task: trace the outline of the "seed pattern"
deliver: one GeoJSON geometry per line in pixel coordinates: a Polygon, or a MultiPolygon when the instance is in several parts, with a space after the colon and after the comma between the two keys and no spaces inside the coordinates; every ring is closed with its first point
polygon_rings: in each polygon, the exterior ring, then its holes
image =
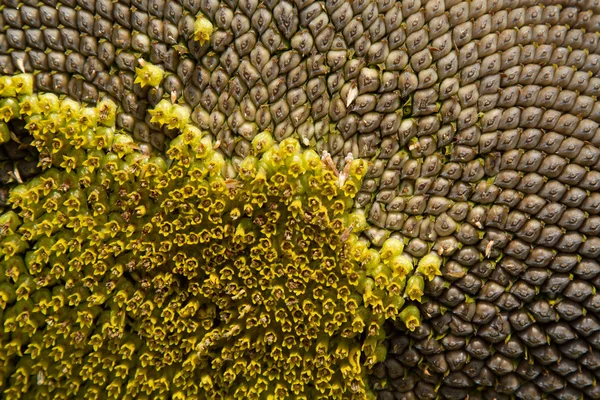
{"type": "Polygon", "coordinates": [[[3,256],[0,295],[4,332],[2,347],[4,395],[13,400],[28,392],[37,398],[106,397],[211,398],[364,398],[367,394],[366,370],[386,358],[384,320],[397,320],[413,332],[422,324],[418,308],[425,282],[440,274],[441,259],[433,253],[425,257],[413,272],[413,258],[403,253],[404,241],[390,236],[378,250],[360,235],[367,225],[364,209],[352,210],[353,200],[368,169],[367,161],[348,157],[341,175],[329,159],[311,150],[303,150],[295,138],[277,143],[266,131],[253,138],[251,154],[235,166],[219,152],[213,138],[191,124],[188,108],[163,100],[150,112],[154,122],[182,132],[170,143],[166,158],[156,156],[115,129],[117,105],[104,99],[95,107],[81,107],[77,102],[50,94],[33,94],[31,84],[21,98],[7,97],[0,101],[0,114],[11,120],[22,116],[47,171],[10,191],[11,210],[1,216],[0,246],[3,256]]]}
{"type": "MultiPolygon", "coordinates": [[[[302,151],[313,148],[339,189],[349,181],[358,184],[345,211],[365,215],[358,240],[378,252],[385,246],[402,246],[392,270],[408,276],[400,292],[406,305],[396,321],[386,323],[386,361],[368,367],[372,390],[382,399],[488,398],[600,398],[595,379],[598,370],[597,282],[600,270],[600,150],[598,94],[600,9],[596,1],[458,0],[357,1],[251,0],[112,1],[102,0],[23,2],[4,0],[0,22],[0,67],[4,81],[15,74],[35,72],[32,86],[46,102],[48,92],[105,110],[115,128],[67,141],[59,137],[46,147],[32,145],[37,134],[19,118],[10,119],[16,103],[11,84],[0,108],[5,111],[0,157],[0,203],[7,226],[15,226],[17,219],[7,208],[10,190],[19,195],[19,182],[28,182],[49,166],[76,175],[84,183],[97,173],[76,167],[87,157],[82,148],[90,141],[116,163],[130,157],[129,148],[170,166],[168,150],[177,144],[189,118],[228,166],[222,179],[237,179],[241,165],[255,157],[253,143],[266,135],[279,145],[294,137],[302,151]],[[357,183],[350,175],[353,159],[367,161],[366,175],[357,183]]],[[[354,243],[355,225],[338,233],[342,243],[354,243]]],[[[381,283],[391,271],[376,264],[372,278],[381,283]]],[[[116,195],[104,193],[106,207],[113,207],[116,195]]],[[[136,191],[120,173],[126,191],[136,191]]],[[[23,212],[42,218],[34,208],[23,212]]]]}

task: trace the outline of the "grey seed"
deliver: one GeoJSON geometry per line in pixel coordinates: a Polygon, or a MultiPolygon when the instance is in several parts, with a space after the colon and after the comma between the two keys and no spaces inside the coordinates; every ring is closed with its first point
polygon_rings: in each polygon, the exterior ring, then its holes
{"type": "Polygon", "coordinates": [[[482,38],[478,43],[477,52],[482,58],[492,54],[496,52],[497,47],[497,43],[498,37],[496,33],[490,33],[482,38]]]}
{"type": "Polygon", "coordinates": [[[147,100],[150,105],[153,106],[157,104],[162,100],[163,96],[165,93],[163,88],[161,87],[152,87],[148,92],[147,100]]]}
{"type": "MultiPolygon", "coordinates": [[[[474,359],[479,360],[484,360],[488,358],[490,354],[489,348],[489,344],[485,342],[482,338],[475,336],[470,340],[465,349],[474,359]]],[[[472,360],[465,369],[465,373],[472,369],[473,376],[478,375],[483,365],[482,363],[480,366],[475,367],[472,360]],[[471,365],[471,367],[468,366],[471,365]]]]}
{"type": "Polygon", "coordinates": [[[329,51],[326,56],[327,64],[332,72],[338,71],[343,67],[347,60],[347,53],[344,51],[329,51]]]}
{"type": "Polygon", "coordinates": [[[68,91],[68,95],[77,100],[81,100],[82,93],[83,89],[83,80],[81,79],[73,78],[69,80],[67,91],[68,91]]]}
{"type": "MultiPolygon", "coordinates": [[[[47,45],[53,50],[60,51],[64,51],[64,47],[62,42],[62,38],[59,29],[45,29],[43,31],[45,40],[47,45]]],[[[16,48],[20,48],[25,45],[25,37],[23,32],[11,29],[6,30],[6,37],[8,42],[11,47],[16,48]]]]}
{"type": "Polygon", "coordinates": [[[260,75],[258,71],[251,63],[246,60],[242,60],[239,67],[238,72],[240,78],[246,86],[253,89],[256,87],[255,85],[260,78],[260,75]]]}
{"type": "Polygon", "coordinates": [[[486,227],[491,227],[500,229],[504,228],[507,222],[507,210],[505,207],[498,205],[493,205],[490,209],[486,219],[483,219],[483,215],[479,221],[475,220],[469,222],[472,224],[482,229],[481,223],[485,222],[486,227]]]}
{"type": "MultiPolygon", "coordinates": [[[[41,24],[47,27],[51,27],[55,28],[59,26],[58,11],[55,7],[50,7],[46,5],[42,5],[39,9],[40,20],[41,24]]],[[[9,12],[7,7],[5,12],[9,12]]],[[[7,16],[4,16],[5,21],[7,16]]],[[[7,23],[11,23],[8,20],[7,23]]]]}
{"type": "MultiPolygon", "coordinates": [[[[447,77],[451,77],[455,75],[458,70],[458,61],[457,56],[455,52],[450,52],[448,55],[438,60],[437,65],[438,78],[442,80],[447,77]]],[[[477,67],[473,66],[467,70],[467,69],[461,72],[461,78],[466,81],[465,84],[475,81],[478,76],[478,63],[477,67]]]]}
{"type": "Polygon", "coordinates": [[[596,237],[591,237],[586,240],[581,246],[578,251],[585,257],[589,257],[591,259],[597,259],[600,254],[600,238],[596,237]]]}
{"type": "Polygon", "coordinates": [[[423,257],[429,250],[427,243],[417,238],[413,238],[413,240],[412,238],[406,247],[405,246],[405,251],[415,257],[423,257]]]}
{"type": "Polygon", "coordinates": [[[82,90],[81,99],[83,102],[90,103],[96,103],[98,100],[99,95],[98,91],[96,87],[89,83],[84,81],[82,85],[82,90]]]}
{"type": "Polygon", "coordinates": [[[528,173],[523,176],[516,187],[516,190],[526,193],[533,194],[538,192],[544,184],[544,180],[542,176],[535,173],[528,173]]]}
{"type": "Polygon", "coordinates": [[[71,28],[77,29],[77,13],[74,9],[64,6],[58,7],[58,22],[66,27],[71,28]]]}
{"type": "Polygon", "coordinates": [[[589,49],[590,51],[594,51],[597,49],[598,45],[598,38],[593,35],[592,32],[586,32],[583,36],[582,43],[581,47],[584,49],[589,49]]]}
{"type": "Polygon", "coordinates": [[[452,124],[448,124],[442,126],[436,133],[437,142],[437,146],[441,147],[446,146],[450,144],[454,138],[455,128],[452,124]]]}
{"type": "MultiPolygon", "coordinates": [[[[146,12],[148,11],[148,0],[132,0],[131,3],[133,6],[139,10],[146,12]]],[[[187,5],[184,6],[187,8],[187,5]]]]}
{"type": "Polygon", "coordinates": [[[368,32],[365,32],[356,40],[354,44],[354,48],[355,52],[358,57],[364,57],[367,55],[368,51],[372,44],[369,38],[369,36],[368,32]]]}
{"type": "MultiPolygon", "coordinates": [[[[437,91],[433,88],[417,90],[413,96],[412,116],[418,116],[432,114],[439,110],[436,103],[437,99],[437,91]]],[[[465,111],[463,110],[459,116],[458,128],[463,129],[467,127],[470,122],[476,123],[475,122],[476,117],[470,114],[465,115],[462,120],[461,117],[465,111]]],[[[398,83],[401,89],[405,87],[398,83]]],[[[406,92],[402,91],[403,98],[406,92]]],[[[403,75],[399,76],[401,80],[403,75]]]]}
{"type": "MultiPolygon", "coordinates": [[[[329,93],[333,94],[339,92],[342,88],[345,82],[342,70],[339,70],[334,73],[329,75],[327,79],[327,89],[329,93]]],[[[310,96],[312,92],[316,93],[312,96],[320,96],[324,91],[321,86],[309,86],[307,88],[310,96]]],[[[310,85],[310,80],[308,84],[310,85]]]]}
{"type": "MultiPolygon", "coordinates": [[[[46,45],[44,41],[43,31],[36,29],[28,29],[25,33],[26,38],[27,46],[40,50],[45,50],[46,45]]],[[[2,50],[3,54],[7,54],[9,52],[10,46],[5,35],[4,34],[0,36],[0,47],[2,50]]]]}
{"type": "Polygon", "coordinates": [[[556,249],[560,251],[569,252],[575,252],[583,242],[584,240],[583,236],[579,233],[575,232],[568,232],[560,238],[556,245],[556,249]]]}
{"type": "Polygon", "coordinates": [[[223,6],[219,7],[215,14],[214,20],[217,27],[221,29],[229,29],[230,26],[233,19],[234,15],[233,11],[229,8],[222,5],[223,6]]]}
{"type": "Polygon", "coordinates": [[[598,205],[600,205],[600,194],[596,193],[591,193],[584,201],[582,205],[581,204],[581,209],[589,213],[593,214],[597,214],[598,212],[598,205]]]}
{"type": "MultiPolygon", "coordinates": [[[[327,14],[323,12],[320,12],[313,20],[312,19],[308,25],[308,26],[313,36],[316,36],[323,31],[330,21],[329,18],[327,14]]],[[[361,29],[362,28],[362,24],[360,24],[361,29]]]]}
{"type": "Polygon", "coordinates": [[[301,88],[297,88],[289,91],[287,95],[287,102],[291,108],[292,109],[294,109],[300,106],[305,104],[307,100],[307,97],[305,91],[301,88]]]}
{"type": "Polygon", "coordinates": [[[578,256],[571,254],[559,253],[554,259],[550,267],[553,271],[566,273],[572,270],[578,262],[578,256]]]}
{"type": "Polygon", "coordinates": [[[312,115],[313,119],[317,120],[326,117],[330,106],[329,97],[325,94],[315,100],[312,106],[312,115]]]}
{"type": "Polygon", "coordinates": [[[553,81],[553,86],[560,86],[564,88],[569,84],[571,80],[574,75],[574,71],[571,67],[565,66],[559,66],[556,70],[553,81]]]}
{"type": "MultiPolygon", "coordinates": [[[[375,20],[378,17],[379,11],[375,2],[371,2],[365,8],[361,14],[361,17],[363,22],[363,26],[364,26],[366,30],[375,20]]],[[[335,0],[338,1],[339,3],[339,0],[335,0]]]]}
{"type": "Polygon", "coordinates": [[[570,137],[565,139],[561,144],[557,151],[556,150],[556,155],[568,158],[575,158],[580,152],[584,145],[584,142],[578,139],[570,137]]]}
{"type": "Polygon", "coordinates": [[[407,17],[405,21],[406,29],[406,34],[409,35],[422,29],[426,22],[425,18],[425,14],[421,11],[419,11],[407,17]]]}
{"type": "Polygon", "coordinates": [[[508,75],[508,70],[515,71],[515,80],[517,77],[516,70],[520,70],[521,67],[517,65],[521,59],[521,47],[512,47],[507,50],[502,54],[501,59],[501,65],[500,69],[506,71],[505,73],[508,75]]]}
{"type": "Polygon", "coordinates": [[[275,140],[279,141],[279,142],[291,136],[294,132],[294,128],[291,123],[288,117],[284,120],[275,126],[275,131],[274,129],[273,135],[275,136],[275,140]]]}
{"type": "Polygon", "coordinates": [[[576,93],[569,90],[562,90],[558,95],[553,107],[555,109],[559,111],[568,111],[572,108],[575,103],[576,93]]]}
{"type": "Polygon", "coordinates": [[[399,27],[388,35],[388,42],[390,50],[394,50],[400,47],[405,43],[406,39],[406,34],[403,27],[399,27]]]}
{"type": "Polygon", "coordinates": [[[458,118],[461,110],[460,106],[457,101],[453,98],[446,100],[442,103],[439,113],[441,116],[441,121],[443,124],[456,121],[458,118]]]}
{"type": "Polygon", "coordinates": [[[158,17],[161,18],[163,17],[164,11],[165,2],[162,0],[148,0],[148,9],[149,13],[158,17]]]}
{"type": "Polygon", "coordinates": [[[536,102],[536,106],[541,107],[547,108],[551,108],[557,100],[559,93],[558,89],[554,87],[545,87],[540,90],[536,102]]]}
{"type": "Polygon", "coordinates": [[[408,55],[404,51],[398,50],[393,50],[387,54],[385,61],[386,69],[393,71],[399,71],[403,69],[407,65],[408,61],[408,55]]]}
{"type": "Polygon", "coordinates": [[[553,224],[557,223],[560,218],[565,210],[567,206],[557,203],[548,203],[543,209],[539,211],[538,215],[536,217],[546,224],[553,224]]]}
{"type": "Polygon", "coordinates": [[[302,59],[300,55],[297,51],[293,50],[291,51],[287,51],[281,54],[279,58],[280,73],[286,73],[290,71],[299,66],[302,59]]]}
{"type": "MultiPolygon", "coordinates": [[[[545,267],[553,260],[554,254],[551,250],[543,247],[535,247],[528,256],[525,261],[528,266],[545,267]]],[[[537,276],[540,274],[527,278],[523,277],[523,279],[526,279],[529,283],[537,285],[542,283],[541,280],[542,278],[537,276]]],[[[542,275],[544,281],[546,278],[546,274],[542,275]]]]}
{"type": "Polygon", "coordinates": [[[498,106],[505,108],[512,107],[516,105],[519,97],[520,91],[518,86],[510,86],[503,89],[499,90],[498,106]]]}
{"type": "Polygon", "coordinates": [[[554,132],[549,132],[544,135],[541,139],[536,148],[539,150],[549,154],[555,153],[564,139],[564,136],[554,132]]]}
{"type": "Polygon", "coordinates": [[[311,34],[310,34],[308,30],[303,30],[298,32],[293,36],[291,40],[291,44],[292,48],[296,50],[303,56],[308,55],[311,51],[313,47],[313,38],[311,34]]]}
{"type": "Polygon", "coordinates": [[[537,170],[541,164],[543,160],[544,156],[540,151],[536,150],[530,150],[525,153],[521,158],[518,164],[517,169],[524,172],[533,172],[537,170]]]}
{"type": "Polygon", "coordinates": [[[299,19],[298,18],[297,13],[291,3],[284,1],[280,1],[275,7],[273,11],[276,18],[277,25],[280,30],[287,39],[290,39],[296,32],[298,28],[299,19]]]}
{"type": "MultiPolygon", "coordinates": [[[[252,25],[261,36],[270,25],[272,18],[272,14],[263,6],[265,5],[260,5],[256,11],[256,12],[252,14],[252,25]]],[[[304,14],[301,13],[301,19],[304,14]]]]}
{"type": "MultiPolygon", "coordinates": [[[[254,32],[247,32],[238,37],[234,42],[235,47],[237,52],[240,57],[242,57],[250,53],[253,49],[257,49],[256,44],[257,38],[254,32]]],[[[268,51],[261,46],[259,47],[262,49],[268,54],[268,51]]]]}
{"type": "Polygon", "coordinates": [[[594,192],[600,189],[600,172],[593,170],[595,171],[590,171],[586,173],[584,177],[578,184],[581,188],[594,192]]]}
{"type": "Polygon", "coordinates": [[[192,83],[201,90],[204,90],[210,81],[210,72],[201,66],[199,64],[195,69],[192,74],[192,83]]]}
{"type": "Polygon", "coordinates": [[[385,13],[389,11],[396,3],[395,1],[391,0],[376,0],[377,2],[377,8],[380,13],[385,13]]]}
{"type": "MultiPolygon", "coordinates": [[[[544,199],[539,196],[535,194],[527,194],[518,206],[517,209],[520,211],[533,215],[538,213],[546,203],[544,199]]],[[[539,175],[533,174],[528,174],[523,179],[518,186],[517,190],[524,192],[527,190],[521,188],[527,183],[533,181],[533,185],[537,184],[536,179],[540,179],[539,175]],[[531,178],[528,176],[531,175],[531,178]]]]}
{"type": "Polygon", "coordinates": [[[430,139],[425,136],[434,134],[439,131],[440,127],[440,122],[436,116],[431,115],[419,119],[418,128],[418,136],[421,137],[419,145],[421,146],[423,154],[430,150],[434,150],[435,143],[430,139]],[[427,141],[424,140],[427,139],[427,141]]]}
{"type": "MultiPolygon", "coordinates": [[[[41,21],[39,13],[36,8],[24,5],[20,9],[20,15],[22,19],[22,23],[31,27],[32,28],[37,28],[41,27],[41,21]]],[[[6,14],[10,14],[10,9],[4,9],[7,11],[6,14]]],[[[5,13],[3,9],[3,17],[5,13]]],[[[10,24],[11,22],[7,20],[10,24]]],[[[18,27],[20,26],[15,26],[18,27]]]]}
{"type": "Polygon", "coordinates": [[[48,53],[48,66],[49,66],[51,70],[64,72],[65,71],[66,63],[66,58],[64,54],[56,51],[52,51],[48,53]]]}
{"type": "Polygon", "coordinates": [[[98,59],[102,62],[108,67],[113,64],[115,57],[116,50],[113,44],[109,42],[102,42],[98,47],[98,59]]]}
{"type": "Polygon", "coordinates": [[[515,206],[520,202],[522,195],[517,191],[512,189],[508,189],[502,191],[499,195],[498,199],[496,203],[501,205],[505,205],[511,208],[515,206]]]}
{"type": "Polygon", "coordinates": [[[325,7],[329,14],[333,13],[333,12],[341,6],[342,6],[343,2],[339,0],[327,0],[325,4],[325,7]]]}
{"type": "MultiPolygon", "coordinates": [[[[223,52],[232,42],[234,38],[233,33],[226,31],[218,30],[213,32],[211,36],[211,44],[214,51],[219,52],[223,52]]],[[[272,31],[268,31],[260,38],[267,47],[277,49],[281,42],[280,36],[272,31]]]]}
{"type": "Polygon", "coordinates": [[[572,28],[567,31],[562,45],[569,47],[573,49],[578,49],[582,48],[583,43],[584,39],[584,30],[572,28]]]}
{"type": "MultiPolygon", "coordinates": [[[[426,241],[437,241],[437,234],[434,228],[434,221],[428,218],[422,220],[419,235],[419,239],[426,241]]],[[[441,297],[440,302],[443,302],[450,299],[442,298],[441,297]]],[[[454,299],[454,296],[451,297],[454,299]]]]}
{"type": "Polygon", "coordinates": [[[238,38],[249,31],[251,24],[249,18],[244,15],[240,11],[236,12],[231,20],[231,24],[230,27],[235,36],[238,38]]]}
{"type": "Polygon", "coordinates": [[[419,10],[421,6],[421,1],[419,0],[410,0],[402,3],[402,14],[406,17],[410,16],[411,15],[419,10]]]}
{"type": "Polygon", "coordinates": [[[398,109],[400,105],[400,101],[399,96],[397,92],[391,92],[389,93],[385,93],[380,97],[376,107],[376,111],[383,113],[393,112],[398,109]]]}
{"type": "MultiPolygon", "coordinates": [[[[211,112],[216,105],[218,101],[218,97],[216,93],[212,89],[208,87],[202,91],[202,96],[200,100],[200,106],[204,108],[207,112],[211,112]]],[[[267,95],[265,92],[265,102],[267,95]]],[[[266,88],[262,87],[265,91],[266,93],[266,88]]]]}
{"type": "Polygon", "coordinates": [[[449,78],[443,80],[440,85],[439,94],[439,99],[444,100],[451,97],[458,93],[459,87],[459,83],[457,79],[453,78],[449,78]]]}
{"type": "Polygon", "coordinates": [[[568,164],[563,170],[561,174],[557,178],[560,182],[571,185],[575,185],[580,182],[583,178],[586,172],[585,168],[581,166],[574,164],[568,164]]]}
{"type": "Polygon", "coordinates": [[[345,139],[349,139],[351,137],[357,132],[359,119],[355,114],[349,114],[344,117],[339,121],[337,125],[337,129],[341,132],[345,139]]]}
{"type": "Polygon", "coordinates": [[[94,15],[87,11],[83,10],[79,10],[77,13],[77,27],[82,33],[86,33],[92,35],[93,35],[94,21],[94,15]]]}
{"type": "Polygon", "coordinates": [[[59,94],[68,94],[68,88],[69,78],[68,74],[62,73],[57,73],[52,76],[52,91],[59,94]]]}
{"type": "MultiPolygon", "coordinates": [[[[396,2],[389,2],[392,6],[389,10],[385,12],[385,17],[384,23],[385,21],[384,31],[389,33],[399,28],[401,25],[403,17],[401,8],[401,4],[396,2]]],[[[381,8],[379,12],[382,12],[381,8]]],[[[357,14],[356,10],[354,13],[357,14]]]]}
{"type": "Polygon", "coordinates": [[[153,131],[150,136],[150,144],[155,148],[160,151],[164,151],[165,145],[165,139],[166,139],[164,134],[160,132],[153,131]]]}
{"type": "Polygon", "coordinates": [[[449,9],[449,20],[451,26],[455,26],[466,21],[469,17],[469,5],[464,2],[460,2],[449,9]]]}
{"type": "Polygon", "coordinates": [[[302,63],[296,67],[291,70],[288,74],[287,79],[287,84],[289,89],[291,89],[302,85],[308,80],[308,75],[306,69],[306,64],[302,63]]]}
{"type": "MultiPolygon", "coordinates": [[[[464,277],[455,282],[454,285],[462,291],[471,295],[476,295],[479,291],[483,283],[481,279],[473,274],[467,273],[464,277]]],[[[447,238],[452,239],[452,243],[453,243],[451,248],[454,248],[458,246],[454,238],[447,238]]],[[[464,270],[464,268],[457,265],[459,267],[464,270]]]]}
{"type": "Polygon", "coordinates": [[[462,180],[466,182],[474,182],[478,181],[484,177],[483,163],[479,160],[473,160],[469,162],[463,169],[463,173],[462,180]]]}
{"type": "Polygon", "coordinates": [[[131,45],[131,35],[129,31],[123,28],[115,28],[112,33],[111,41],[117,48],[124,49],[128,49],[131,45]]]}
{"type": "Polygon", "coordinates": [[[460,164],[455,162],[448,162],[443,165],[443,167],[442,171],[440,175],[445,178],[453,180],[455,180],[459,179],[462,174],[462,168],[460,164]]]}
{"type": "Polygon", "coordinates": [[[390,113],[385,115],[381,121],[380,125],[381,135],[384,136],[392,135],[396,133],[400,125],[401,118],[395,113],[390,113]]]}
{"type": "MultiPolygon", "coordinates": [[[[192,120],[196,124],[201,128],[206,130],[210,129],[210,114],[200,107],[195,107],[192,113],[192,120]]],[[[194,86],[188,86],[183,93],[188,104],[192,105],[193,103],[187,99],[190,97],[188,95],[188,90],[194,86]]],[[[198,93],[198,97],[200,96],[198,93]]],[[[194,89],[197,90],[199,89],[194,89]]]]}
{"type": "MultiPolygon", "coordinates": [[[[585,71],[589,71],[596,74],[600,68],[600,57],[596,54],[586,54],[584,62],[580,69],[585,71]]],[[[573,51],[570,57],[576,62],[579,58],[584,56],[578,51],[573,51]]]]}
{"type": "MultiPolygon", "coordinates": [[[[453,49],[453,44],[451,35],[448,31],[448,33],[442,35],[432,40],[429,49],[431,51],[433,60],[436,61],[445,56],[449,54],[453,49]]],[[[461,55],[464,48],[464,46],[461,50],[461,55]]]]}
{"type": "Polygon", "coordinates": [[[368,31],[370,38],[374,43],[380,40],[385,36],[386,32],[384,17],[381,14],[377,19],[376,18],[370,26],[369,25],[368,31]]]}
{"type": "Polygon", "coordinates": [[[168,2],[165,8],[164,13],[164,17],[172,23],[174,24],[178,24],[181,19],[183,15],[183,7],[179,4],[176,2],[168,2]]]}
{"type": "MultiPolygon", "coordinates": [[[[468,84],[474,82],[479,78],[480,74],[481,66],[479,63],[476,63],[462,69],[460,76],[461,82],[468,84]]],[[[450,53],[449,56],[453,54],[454,53],[450,53]]]]}
{"type": "Polygon", "coordinates": [[[386,38],[380,41],[371,45],[368,51],[367,56],[367,61],[369,65],[376,65],[383,64],[387,59],[389,55],[389,49],[386,38]]]}
{"type": "Polygon", "coordinates": [[[428,45],[429,39],[427,32],[424,30],[420,30],[409,35],[406,39],[406,46],[408,54],[412,56],[414,54],[422,50],[428,45]]]}
{"type": "Polygon", "coordinates": [[[509,213],[506,220],[505,229],[511,232],[516,232],[521,229],[528,219],[527,215],[519,211],[516,210],[509,213]]]}
{"type": "Polygon", "coordinates": [[[515,43],[517,45],[526,45],[532,42],[533,42],[533,38],[534,32],[533,27],[529,26],[523,26],[519,29],[518,29],[516,38],[515,43]]]}
{"type": "MultiPolygon", "coordinates": [[[[570,133],[573,131],[580,121],[579,117],[585,117],[589,116],[595,106],[595,102],[592,97],[579,95],[576,99],[573,108],[569,111],[573,116],[577,116],[578,120],[574,123],[571,123],[569,127],[565,127],[566,129],[570,129],[570,133]]],[[[562,117],[567,117],[566,115],[562,117]]],[[[580,89],[574,89],[579,90],[580,89]]]]}

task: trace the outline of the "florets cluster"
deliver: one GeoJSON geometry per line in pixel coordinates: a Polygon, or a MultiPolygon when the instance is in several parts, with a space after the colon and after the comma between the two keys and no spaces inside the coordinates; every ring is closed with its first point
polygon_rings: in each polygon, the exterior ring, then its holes
{"type": "Polygon", "coordinates": [[[38,398],[93,397],[103,393],[112,398],[251,398],[366,398],[365,368],[385,359],[383,322],[398,315],[410,330],[420,326],[420,316],[415,306],[404,307],[405,297],[420,302],[424,280],[439,274],[440,257],[431,253],[413,273],[413,259],[403,252],[404,241],[390,237],[380,249],[372,249],[359,235],[367,226],[362,210],[352,210],[354,197],[369,166],[365,160],[348,160],[343,181],[313,150],[303,150],[295,138],[276,143],[267,131],[252,140],[252,154],[238,163],[222,156],[212,138],[189,123],[189,112],[165,101],[152,112],[157,121],[182,131],[170,144],[166,157],[151,155],[115,129],[116,105],[107,99],[93,108],[51,95],[26,95],[15,100],[15,115],[25,119],[47,172],[10,192],[13,210],[1,215],[0,309],[4,311],[1,361],[10,385],[4,392],[8,398],[19,398],[22,393],[34,390],[38,398]]]}

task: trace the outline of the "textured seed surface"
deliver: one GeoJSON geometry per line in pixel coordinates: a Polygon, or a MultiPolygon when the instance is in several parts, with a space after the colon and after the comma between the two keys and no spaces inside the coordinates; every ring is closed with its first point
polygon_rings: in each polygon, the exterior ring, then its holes
{"type": "MultiPolygon", "coordinates": [[[[368,161],[368,171],[352,199],[370,224],[360,239],[376,249],[392,236],[405,243],[402,253],[424,281],[421,298],[419,282],[403,282],[400,298],[421,310],[421,326],[412,331],[399,319],[387,319],[376,362],[368,368],[370,390],[381,399],[600,398],[595,382],[600,362],[600,302],[596,293],[600,282],[600,58],[600,10],[595,2],[447,0],[267,1],[246,0],[48,1],[38,4],[31,1],[5,1],[0,16],[0,72],[4,77],[33,72],[33,90],[95,106],[108,99],[116,104],[114,123],[120,134],[133,138],[139,150],[160,158],[181,136],[179,129],[154,122],[149,112],[164,100],[189,107],[190,120],[214,141],[217,153],[231,162],[222,173],[235,178],[243,161],[255,156],[254,137],[268,131],[277,143],[294,137],[301,148],[329,154],[328,165],[343,181],[349,157],[368,161]],[[143,63],[151,63],[165,74],[157,85],[144,86],[135,78],[143,63]],[[215,30],[205,42],[195,39],[195,21],[200,12],[215,30]],[[439,275],[429,277],[419,262],[432,254],[440,258],[439,275]]],[[[45,246],[32,240],[21,265],[0,264],[0,302],[5,335],[0,340],[4,365],[1,387],[7,398],[20,398],[25,387],[37,398],[99,395],[186,398],[188,392],[174,390],[175,380],[195,380],[196,389],[210,378],[161,373],[172,358],[182,357],[183,348],[146,351],[154,343],[133,337],[141,328],[115,305],[116,290],[110,273],[91,273],[93,264],[60,275],[61,254],[47,260],[47,272],[31,270],[30,254],[45,246]],[[111,349],[103,347],[111,334],[100,326],[120,317],[129,328],[111,349]],[[39,311],[47,296],[62,320],[55,321],[39,311]],[[104,298],[92,307],[82,299],[104,298]],[[146,382],[138,389],[127,383],[137,380],[146,382]],[[26,328],[32,335],[16,335],[26,328]]],[[[23,119],[9,119],[0,126],[0,209],[9,212],[9,191],[42,175],[49,157],[34,144],[35,135],[23,119]]],[[[145,272],[133,272],[126,278],[145,299],[155,289],[145,272]]],[[[57,138],[54,157],[81,158],[80,147],[67,154],[57,138]]],[[[84,183],[86,173],[101,182],[102,172],[87,169],[72,176],[84,183]]],[[[231,379],[240,374],[234,360],[222,359],[231,379]]],[[[364,274],[377,283],[375,297],[386,287],[370,270],[364,274]]],[[[108,192],[106,201],[120,205],[124,201],[108,192]]],[[[187,288],[188,280],[176,278],[176,285],[187,288]]],[[[148,309],[153,319],[166,320],[164,316],[148,309]]],[[[186,303],[203,294],[197,287],[186,303]]],[[[164,326],[169,332],[193,328],[164,326]]],[[[329,349],[343,345],[327,338],[329,349]]],[[[190,339],[186,352],[198,345],[190,339]]],[[[334,390],[319,395],[337,397],[334,390]]],[[[3,227],[0,238],[8,243],[3,227]]],[[[360,294],[359,305],[368,300],[360,294]]]]}

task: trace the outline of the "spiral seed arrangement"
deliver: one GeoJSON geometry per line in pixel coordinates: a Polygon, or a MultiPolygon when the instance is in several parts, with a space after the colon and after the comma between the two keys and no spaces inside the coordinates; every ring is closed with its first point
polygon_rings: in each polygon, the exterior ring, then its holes
{"type": "Polygon", "coordinates": [[[430,399],[563,399],[600,398],[597,379],[600,374],[600,215],[599,56],[600,8],[596,1],[570,0],[410,0],[406,1],[218,0],[3,0],[0,6],[0,248],[0,350],[3,398],[228,398],[232,397],[430,399]]]}
{"type": "MultiPolygon", "coordinates": [[[[440,259],[434,253],[424,258],[413,275],[413,258],[403,253],[404,241],[393,237],[386,239],[380,250],[370,249],[369,242],[356,236],[367,227],[363,210],[352,210],[354,197],[368,168],[366,161],[348,159],[341,173],[312,150],[302,150],[295,138],[276,143],[268,132],[253,138],[251,154],[236,164],[215,150],[215,142],[189,122],[189,109],[164,99],[150,112],[153,120],[181,132],[166,151],[167,158],[150,156],[129,137],[115,131],[116,105],[107,99],[93,108],[50,94],[32,95],[32,77],[26,74],[2,79],[4,99],[0,100],[0,113],[6,122],[22,116],[34,138],[45,173],[12,190],[9,202],[14,210],[2,214],[2,279],[0,295],[4,326],[3,350],[7,398],[18,398],[25,392],[40,398],[149,396],[163,398],[209,397],[214,398],[261,398],[266,394],[281,398],[362,398],[366,396],[365,369],[386,358],[384,320],[400,318],[411,331],[420,326],[420,313],[414,305],[404,306],[404,296],[420,302],[425,280],[439,274],[440,259]]],[[[139,69],[140,79],[153,84],[153,67],[149,64],[139,69]]]]}

